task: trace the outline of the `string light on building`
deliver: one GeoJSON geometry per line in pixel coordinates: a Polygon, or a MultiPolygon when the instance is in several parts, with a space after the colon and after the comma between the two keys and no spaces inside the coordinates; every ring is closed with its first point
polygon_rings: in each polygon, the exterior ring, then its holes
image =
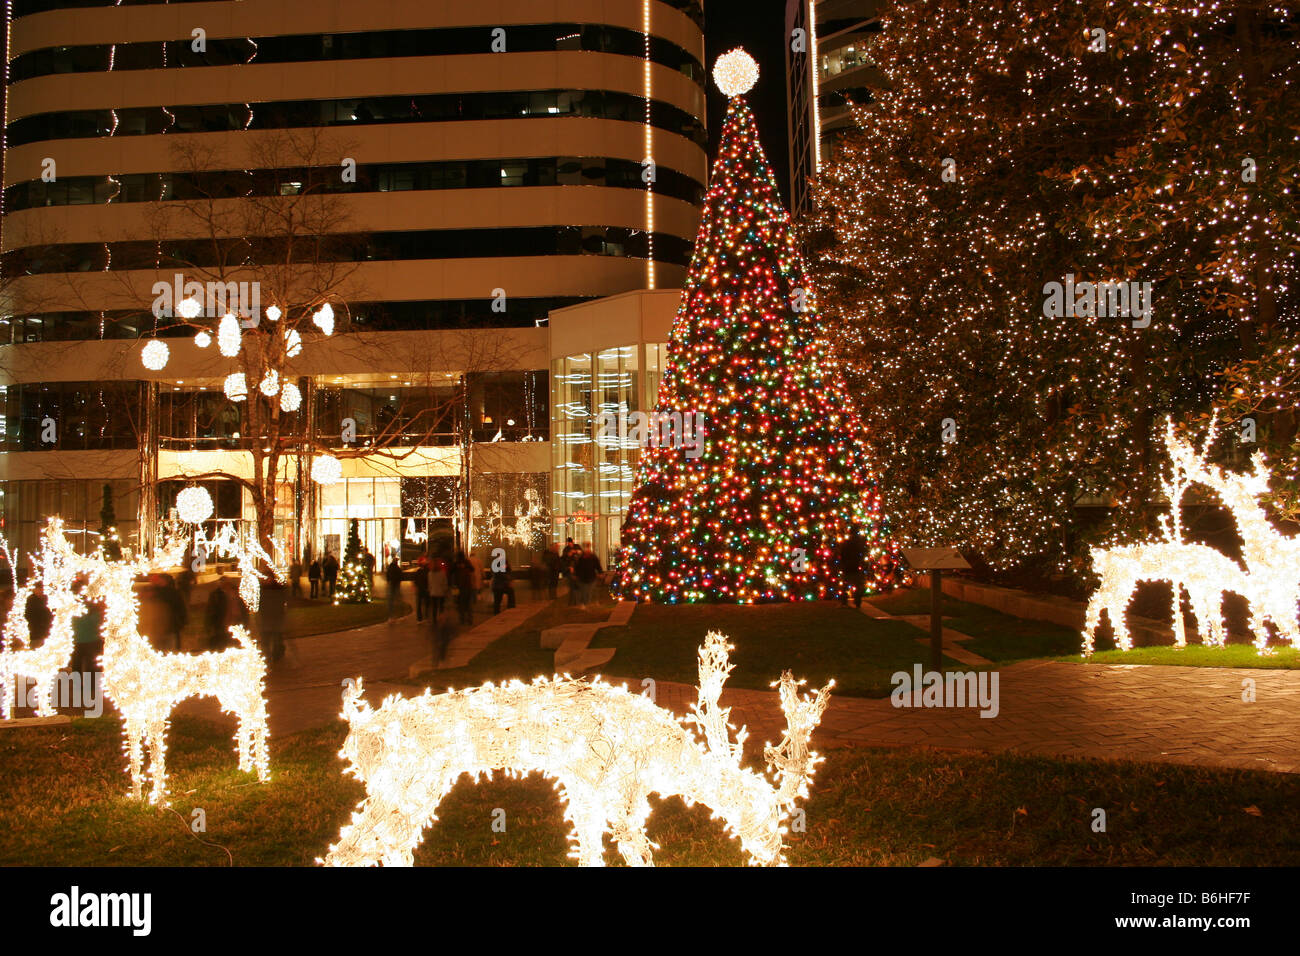
{"type": "Polygon", "coordinates": [[[343,716],[350,729],[340,754],[350,764],[346,771],[366,784],[367,796],[321,862],[331,866],[413,865],[413,853],[441,803],[463,773],[477,778],[501,771],[512,777],[537,772],[554,780],[571,826],[571,855],[583,866],[604,865],[604,836],[610,835],[628,865],[653,865],[652,845],[646,833],[651,797],[681,796],[688,804],[703,803],[741,845],[751,865],[783,865],[787,824],[822,759],[808,746],[827,704],[832,683],[807,696],[787,671],[776,686],[787,726],[781,743],[763,747],[767,776],[741,765],[745,728],[736,731],[719,699],[731,667],[726,637],[711,631],[699,651],[699,690],[693,712],[684,719],[621,686],[564,677],[484,685],[466,690],[409,698],[389,697],[375,710],[363,699],[360,677],[344,693],[343,716]]]}
{"type": "Polygon", "coordinates": [[[342,479],[342,465],[340,460],[331,455],[318,455],[313,460],[311,472],[313,481],[322,485],[333,485],[342,479]]]}
{"type": "Polygon", "coordinates": [[[210,494],[206,489],[196,486],[183,488],[178,494],[176,501],[177,512],[182,521],[188,524],[198,525],[209,519],[214,512],[214,505],[210,494]]]}
{"type": "Polygon", "coordinates": [[[238,318],[232,313],[226,313],[220,321],[218,331],[218,345],[220,354],[226,357],[235,357],[239,353],[241,341],[241,333],[238,318]]]}
{"type": "Polygon", "coordinates": [[[229,375],[224,379],[223,390],[226,396],[233,402],[241,402],[247,399],[248,393],[244,372],[237,372],[229,375]]]}
{"type": "Polygon", "coordinates": [[[166,343],[158,339],[150,339],[143,347],[141,353],[141,361],[145,368],[156,371],[163,369],[169,360],[170,351],[166,343]]]}

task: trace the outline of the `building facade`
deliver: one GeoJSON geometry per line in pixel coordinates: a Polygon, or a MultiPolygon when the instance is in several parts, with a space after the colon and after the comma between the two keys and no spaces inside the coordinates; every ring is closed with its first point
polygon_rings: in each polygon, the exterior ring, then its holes
{"type": "Polygon", "coordinates": [[[786,51],[786,64],[792,215],[797,220],[810,211],[810,184],[829,153],[837,133],[854,125],[850,105],[870,103],[872,89],[878,89],[884,81],[870,58],[870,44],[879,31],[880,0],[786,0],[786,35],[801,37],[798,51],[793,38],[786,51]]]}
{"type": "MultiPolygon", "coordinates": [[[[286,373],[303,399],[289,416],[275,507],[276,537],[292,549],[340,550],[354,518],[372,552],[421,545],[437,534],[461,534],[472,546],[506,546],[513,560],[576,523],[570,483],[555,491],[555,400],[557,353],[547,318],[578,308],[595,355],[625,331],[620,294],[681,287],[698,223],[706,176],[702,10],[697,0],[488,0],[468,5],[409,0],[312,7],[308,27],[295,0],[114,4],[103,0],[12,0],[7,6],[8,49],[1,232],[5,275],[0,323],[0,487],[4,533],[18,551],[32,550],[43,518],[58,513],[91,546],[107,491],[124,541],[150,536],[187,483],[208,488],[217,519],[252,520],[247,478],[263,436],[242,434],[240,411],[226,395],[232,360],[194,337],[206,321],[214,338],[227,309],[245,324],[265,322],[279,300],[331,302],[341,324],[331,337],[308,333],[286,373]],[[178,316],[176,302],[190,281],[212,288],[231,298],[195,317],[178,316]],[[337,447],[343,478],[330,486],[311,481],[312,448],[337,447]],[[164,367],[145,368],[142,346],[156,338],[169,347],[164,367]]],[[[640,327],[628,342],[639,383],[658,359],[640,327]]],[[[662,312],[672,292],[650,296],[662,312]]]]}

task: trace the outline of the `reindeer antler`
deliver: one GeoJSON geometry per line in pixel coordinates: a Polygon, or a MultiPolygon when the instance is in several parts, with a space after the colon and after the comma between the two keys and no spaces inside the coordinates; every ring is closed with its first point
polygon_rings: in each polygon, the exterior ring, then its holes
{"type": "Polygon", "coordinates": [[[748,735],[744,727],[737,732],[735,744],[731,743],[730,732],[734,727],[729,722],[730,708],[720,708],[719,701],[724,684],[734,666],[729,661],[729,645],[726,637],[719,632],[709,631],[699,651],[699,688],[697,702],[686,719],[694,723],[702,730],[710,752],[726,756],[739,766],[743,753],[743,744],[748,735]]]}
{"type": "Polygon", "coordinates": [[[776,747],[769,745],[764,748],[764,757],[770,769],[778,775],[780,782],[778,801],[787,808],[791,808],[797,799],[808,795],[808,783],[824,758],[808,748],[812,734],[818,725],[829,701],[833,679],[811,696],[800,695],[799,688],[805,681],[795,681],[791,672],[785,671],[779,683],[779,692],[781,708],[787,719],[787,729],[781,742],[776,747]]]}

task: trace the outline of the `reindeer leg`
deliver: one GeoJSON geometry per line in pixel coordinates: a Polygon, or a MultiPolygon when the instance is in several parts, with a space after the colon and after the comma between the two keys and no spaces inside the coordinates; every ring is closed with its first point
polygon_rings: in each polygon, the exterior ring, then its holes
{"type": "Polygon", "coordinates": [[[142,765],[143,733],[137,722],[128,717],[124,722],[124,730],[127,740],[127,745],[132,783],[131,797],[136,800],[142,799],[142,765]]]}
{"type": "Polygon", "coordinates": [[[160,727],[156,724],[151,726],[149,732],[149,767],[152,784],[149,799],[150,804],[166,806],[166,751],[165,746],[166,724],[165,720],[160,727]]]}
{"type": "Polygon", "coordinates": [[[570,821],[572,828],[569,838],[570,843],[574,845],[570,855],[576,858],[580,866],[600,867],[605,865],[603,840],[606,822],[599,813],[587,809],[598,802],[588,798],[576,802],[570,797],[571,790],[562,783],[560,787],[561,798],[565,806],[565,817],[570,821]]]}
{"type": "Polygon", "coordinates": [[[253,758],[252,753],[251,730],[249,723],[249,716],[244,709],[236,709],[237,727],[236,738],[238,758],[238,769],[242,772],[250,772],[253,768],[253,758]]]}
{"type": "Polygon", "coordinates": [[[1102,603],[1098,595],[1094,595],[1088,603],[1085,616],[1085,623],[1083,631],[1083,657],[1091,657],[1094,651],[1096,631],[1100,625],[1100,615],[1102,603]]]}
{"type": "Polygon", "coordinates": [[[1126,618],[1128,599],[1107,608],[1107,614],[1111,624],[1117,648],[1124,651],[1132,650],[1132,640],[1126,618]]]}
{"type": "Polygon", "coordinates": [[[1183,649],[1186,645],[1185,625],[1181,607],[1182,585],[1178,580],[1171,582],[1173,595],[1172,600],[1172,623],[1176,647],[1183,649]]]}
{"type": "Polygon", "coordinates": [[[643,795],[640,799],[631,801],[627,812],[619,814],[612,822],[611,832],[620,853],[628,866],[653,866],[652,846],[645,831],[645,822],[652,810],[643,795]]]}

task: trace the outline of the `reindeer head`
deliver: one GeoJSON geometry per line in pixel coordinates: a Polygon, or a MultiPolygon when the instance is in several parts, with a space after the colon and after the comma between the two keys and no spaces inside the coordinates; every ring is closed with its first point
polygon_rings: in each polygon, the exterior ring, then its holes
{"type": "Polygon", "coordinates": [[[787,719],[787,728],[780,744],[763,748],[768,771],[775,779],[775,786],[758,774],[742,769],[743,747],[748,732],[742,727],[731,741],[730,709],[719,707],[720,693],[733,666],[729,661],[730,645],[722,634],[710,631],[699,651],[699,699],[688,719],[702,729],[710,754],[727,763],[734,772],[726,774],[724,807],[715,807],[729,822],[752,861],[764,866],[783,863],[783,825],[794,810],[797,799],[808,796],[808,784],[822,758],[807,746],[828,702],[833,680],[811,697],[799,694],[799,682],[787,670],[778,683],[781,707],[787,719]]]}
{"type": "Polygon", "coordinates": [[[369,780],[373,772],[381,765],[385,750],[381,729],[374,726],[375,712],[363,694],[363,679],[358,677],[344,682],[341,717],[349,724],[349,731],[339,755],[349,762],[348,772],[364,782],[369,780]]]}

